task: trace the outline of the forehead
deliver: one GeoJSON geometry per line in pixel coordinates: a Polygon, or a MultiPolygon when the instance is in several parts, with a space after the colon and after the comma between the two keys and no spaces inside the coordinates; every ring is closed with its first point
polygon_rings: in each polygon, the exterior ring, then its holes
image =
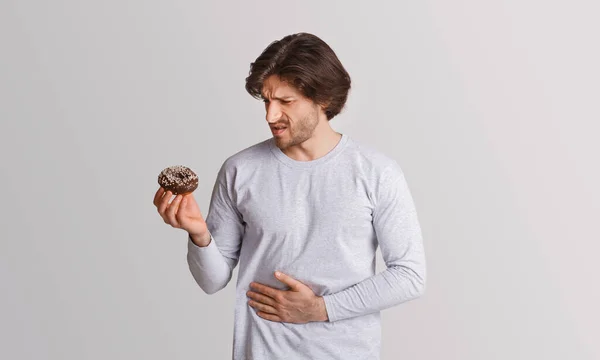
{"type": "Polygon", "coordinates": [[[286,81],[281,79],[276,75],[272,75],[263,81],[262,92],[262,96],[265,98],[280,98],[296,96],[301,96],[300,92],[286,81]]]}

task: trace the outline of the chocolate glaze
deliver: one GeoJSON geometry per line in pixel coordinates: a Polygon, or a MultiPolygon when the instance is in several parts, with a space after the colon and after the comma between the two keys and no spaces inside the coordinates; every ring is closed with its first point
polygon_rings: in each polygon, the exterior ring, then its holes
{"type": "Polygon", "coordinates": [[[161,171],[158,177],[158,182],[161,187],[165,188],[166,191],[170,191],[174,194],[184,194],[193,192],[198,187],[198,176],[189,168],[182,165],[176,165],[168,167],[161,171]]]}

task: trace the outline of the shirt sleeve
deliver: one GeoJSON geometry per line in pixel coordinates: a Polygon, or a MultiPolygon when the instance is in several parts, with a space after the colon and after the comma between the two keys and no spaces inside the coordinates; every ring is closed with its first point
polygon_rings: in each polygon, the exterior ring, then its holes
{"type": "Polygon", "coordinates": [[[425,289],[426,271],[422,234],[414,203],[407,183],[399,164],[395,162],[384,171],[375,189],[375,203],[372,222],[386,267],[383,271],[352,286],[336,293],[323,296],[330,322],[368,314],[382,310],[416,298],[422,295],[425,289]]]}
{"type": "Polygon", "coordinates": [[[200,247],[193,243],[189,234],[187,238],[188,244],[187,260],[192,276],[200,287],[208,294],[212,294],[224,288],[231,279],[233,270],[238,262],[244,229],[244,225],[241,214],[237,210],[231,198],[231,190],[226,186],[225,177],[225,165],[220,170],[213,188],[208,214],[205,220],[211,237],[210,243],[205,247],[200,247]]]}

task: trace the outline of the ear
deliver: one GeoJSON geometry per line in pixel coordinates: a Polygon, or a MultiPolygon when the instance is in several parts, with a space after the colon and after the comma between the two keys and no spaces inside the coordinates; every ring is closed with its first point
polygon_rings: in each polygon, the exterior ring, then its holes
{"type": "Polygon", "coordinates": [[[328,101],[326,102],[317,104],[318,108],[320,108],[320,109],[324,114],[330,104],[330,101],[328,101]]]}

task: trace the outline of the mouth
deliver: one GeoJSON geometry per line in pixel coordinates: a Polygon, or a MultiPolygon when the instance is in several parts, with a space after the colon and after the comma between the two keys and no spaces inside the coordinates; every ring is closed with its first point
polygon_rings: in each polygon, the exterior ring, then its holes
{"type": "Polygon", "coordinates": [[[285,126],[278,126],[276,127],[271,127],[271,130],[274,136],[279,136],[284,133],[287,129],[287,127],[285,126]]]}

